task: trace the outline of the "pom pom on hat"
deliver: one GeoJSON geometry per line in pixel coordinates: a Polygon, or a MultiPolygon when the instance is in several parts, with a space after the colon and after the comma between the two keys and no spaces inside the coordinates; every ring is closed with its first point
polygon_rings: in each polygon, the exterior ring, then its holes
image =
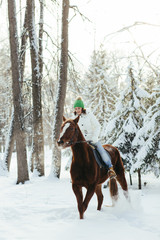
{"type": "Polygon", "coordinates": [[[74,103],[74,108],[79,107],[84,108],[84,104],[81,97],[78,97],[74,103]]]}

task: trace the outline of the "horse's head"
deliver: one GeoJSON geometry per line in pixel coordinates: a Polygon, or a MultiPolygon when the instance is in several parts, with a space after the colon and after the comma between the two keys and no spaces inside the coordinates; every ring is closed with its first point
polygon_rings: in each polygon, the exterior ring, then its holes
{"type": "Polygon", "coordinates": [[[79,119],[79,115],[76,119],[72,120],[71,119],[67,120],[64,117],[63,120],[64,121],[61,127],[61,129],[60,136],[57,142],[58,146],[62,148],[70,147],[71,146],[75,144],[77,140],[78,134],[78,128],[77,124],[79,119]]]}

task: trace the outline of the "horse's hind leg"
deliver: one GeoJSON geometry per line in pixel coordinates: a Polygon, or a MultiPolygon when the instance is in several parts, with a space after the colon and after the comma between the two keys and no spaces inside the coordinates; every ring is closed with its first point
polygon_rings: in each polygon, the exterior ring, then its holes
{"type": "Polygon", "coordinates": [[[115,203],[118,199],[118,188],[117,183],[115,178],[111,178],[113,179],[110,179],[109,183],[110,191],[110,195],[112,199],[112,204],[115,205],[115,203]]]}
{"type": "Polygon", "coordinates": [[[97,210],[101,210],[101,208],[103,201],[102,187],[101,183],[100,185],[97,185],[96,188],[95,192],[96,192],[98,203],[97,210]]]}
{"type": "Polygon", "coordinates": [[[83,205],[83,200],[82,187],[79,186],[75,184],[72,184],[72,188],[77,200],[78,209],[79,211],[80,219],[83,219],[84,210],[83,205]]]}

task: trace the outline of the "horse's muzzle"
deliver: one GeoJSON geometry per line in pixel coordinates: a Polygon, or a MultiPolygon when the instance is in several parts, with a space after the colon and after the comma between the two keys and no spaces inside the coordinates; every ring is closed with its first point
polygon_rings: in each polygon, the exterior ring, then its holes
{"type": "Polygon", "coordinates": [[[58,140],[57,143],[59,147],[61,145],[65,143],[64,142],[63,140],[58,140]]]}

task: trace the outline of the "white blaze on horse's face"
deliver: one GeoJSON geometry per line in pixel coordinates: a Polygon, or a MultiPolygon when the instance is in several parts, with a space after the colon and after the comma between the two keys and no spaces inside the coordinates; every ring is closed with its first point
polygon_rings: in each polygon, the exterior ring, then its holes
{"type": "Polygon", "coordinates": [[[75,123],[73,119],[72,121],[71,119],[69,120],[64,122],[61,127],[61,131],[59,139],[57,142],[58,146],[59,147],[65,149],[63,148],[71,147],[75,143],[77,135],[76,123],[75,123]]]}
{"type": "Polygon", "coordinates": [[[70,126],[70,123],[66,123],[63,128],[61,133],[60,134],[60,140],[62,138],[66,131],[70,126]]]}
{"type": "Polygon", "coordinates": [[[68,144],[66,140],[66,138],[65,134],[68,128],[70,127],[71,123],[66,123],[63,127],[61,132],[60,135],[59,140],[57,142],[58,146],[62,148],[66,148],[68,144]]]}

